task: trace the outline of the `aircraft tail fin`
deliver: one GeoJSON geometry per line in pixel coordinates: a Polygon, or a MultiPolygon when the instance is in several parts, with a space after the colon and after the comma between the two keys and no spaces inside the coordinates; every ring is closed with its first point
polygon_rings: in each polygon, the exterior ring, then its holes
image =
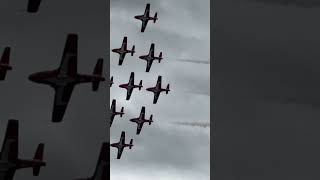
{"type": "Polygon", "coordinates": [[[162,58],[162,52],[160,52],[159,57],[159,64],[161,62],[162,58]]]}
{"type": "Polygon", "coordinates": [[[149,121],[150,119],[149,124],[150,126],[153,121],[153,115],[151,115],[149,121]]]}
{"type": "Polygon", "coordinates": [[[141,90],[142,86],[142,80],[140,80],[139,86],[139,90],[141,90]]]}
{"type": "MultiPolygon", "coordinates": [[[[103,59],[101,58],[99,58],[95,66],[93,74],[97,76],[101,76],[102,75],[103,65],[103,59]]],[[[93,91],[97,91],[99,87],[100,83],[100,80],[94,80],[92,83],[92,89],[93,91]]]]}
{"type": "Polygon", "coordinates": [[[157,16],[157,12],[156,12],[153,19],[153,22],[156,23],[157,18],[158,20],[157,16]]]}
{"type": "Polygon", "coordinates": [[[124,107],[122,107],[120,113],[120,117],[122,117],[124,113],[124,107]]]}
{"type": "Polygon", "coordinates": [[[133,139],[130,140],[129,149],[131,149],[133,145],[133,139]]]}
{"type": "Polygon", "coordinates": [[[165,90],[166,94],[168,94],[170,90],[170,84],[168,84],[165,90]]]}
{"type": "Polygon", "coordinates": [[[131,56],[133,56],[135,52],[135,45],[133,45],[131,52],[131,56]]]}
{"type": "Polygon", "coordinates": [[[4,50],[4,51],[1,58],[0,63],[5,64],[9,64],[10,57],[10,53],[11,49],[10,47],[6,47],[4,50]]]}
{"type": "MultiPolygon", "coordinates": [[[[42,161],[43,159],[44,148],[44,144],[42,143],[38,145],[36,152],[33,159],[36,161],[42,161]]],[[[38,176],[40,172],[40,169],[42,164],[38,163],[40,164],[35,165],[33,168],[33,174],[34,176],[38,176]]]]}

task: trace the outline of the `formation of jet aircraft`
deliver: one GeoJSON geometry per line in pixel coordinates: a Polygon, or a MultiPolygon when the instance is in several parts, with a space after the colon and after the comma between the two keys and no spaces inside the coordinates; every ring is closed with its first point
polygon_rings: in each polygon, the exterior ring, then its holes
{"type": "Polygon", "coordinates": [[[125,133],[126,132],[122,131],[121,136],[119,142],[111,144],[110,146],[114,147],[118,149],[117,158],[118,159],[120,159],[123,151],[125,147],[129,147],[129,149],[131,149],[133,145],[133,139],[131,139],[129,144],[126,144],[125,141],[125,133]]]}
{"type": "MultiPolygon", "coordinates": [[[[162,52],[160,52],[158,57],[157,58],[154,54],[155,48],[155,44],[153,43],[151,43],[150,47],[149,52],[147,55],[143,55],[139,56],[139,58],[146,61],[147,63],[146,68],[146,72],[150,72],[151,67],[154,60],[158,60],[159,64],[163,58],[162,56],[162,52]]],[[[127,37],[125,36],[123,40],[123,42],[121,48],[113,49],[112,48],[112,52],[120,54],[119,55],[119,61],[118,65],[122,65],[126,54],[129,53],[131,53],[131,56],[133,56],[135,52],[135,45],[133,45],[132,50],[128,50],[127,47],[127,37]]]]}
{"type": "Polygon", "coordinates": [[[54,103],[52,118],[52,122],[61,122],[65,113],[68,104],[75,85],[83,83],[92,83],[92,90],[97,91],[99,87],[100,81],[105,81],[105,77],[102,77],[103,59],[99,58],[93,71],[93,75],[81,74],[77,73],[77,67],[78,35],[74,34],[68,34],[60,65],[57,69],[46,71],[38,72],[30,75],[29,79],[34,82],[51,86],[55,90],[54,103]]]}
{"type": "Polygon", "coordinates": [[[5,48],[0,61],[0,80],[4,80],[6,76],[8,70],[12,70],[12,66],[9,65],[10,58],[10,54],[11,48],[9,47],[7,47],[5,48]]]}
{"type": "Polygon", "coordinates": [[[145,10],[143,15],[138,15],[134,17],[134,18],[142,21],[141,32],[144,32],[147,26],[149,20],[153,20],[153,21],[155,24],[158,19],[157,16],[157,11],[154,16],[155,17],[151,17],[150,14],[150,6],[149,2],[146,6],[145,10]]]}
{"type": "Polygon", "coordinates": [[[19,143],[18,137],[19,139],[19,124],[18,120],[10,119],[8,122],[6,131],[0,155],[0,179],[3,180],[13,180],[16,170],[26,168],[32,168],[33,170],[33,174],[34,176],[38,176],[40,172],[40,168],[43,166],[46,166],[46,162],[43,161],[44,145],[43,143],[40,143],[37,148],[34,158],[29,160],[25,159],[20,159],[18,156],[19,149],[18,148],[19,143]]]}

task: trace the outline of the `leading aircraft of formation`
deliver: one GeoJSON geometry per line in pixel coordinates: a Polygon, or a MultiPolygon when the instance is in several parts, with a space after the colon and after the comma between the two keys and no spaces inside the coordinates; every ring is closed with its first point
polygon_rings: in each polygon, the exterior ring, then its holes
{"type": "Polygon", "coordinates": [[[110,146],[114,147],[118,149],[117,158],[118,159],[120,159],[123,151],[125,147],[129,147],[129,149],[131,149],[133,145],[133,139],[131,139],[129,144],[126,144],[125,141],[125,133],[126,132],[122,131],[120,139],[120,141],[116,143],[111,144],[110,146]]]}
{"type": "Polygon", "coordinates": [[[154,16],[155,17],[150,17],[150,6],[149,2],[146,6],[145,10],[143,15],[138,15],[134,17],[134,18],[142,21],[141,32],[144,32],[148,23],[149,20],[153,20],[154,24],[158,18],[157,17],[157,11],[154,16]]]}
{"type": "Polygon", "coordinates": [[[147,122],[148,122],[150,126],[153,121],[153,115],[150,116],[150,119],[145,119],[145,107],[143,106],[140,113],[140,116],[137,118],[130,119],[131,122],[133,122],[137,123],[137,129],[136,134],[139,135],[142,129],[144,123],[147,122]]]}
{"type": "Polygon", "coordinates": [[[99,87],[100,82],[105,80],[105,78],[101,76],[102,72],[103,64],[103,59],[99,58],[93,71],[93,75],[79,74],[77,71],[77,52],[78,36],[75,34],[69,34],[67,38],[66,43],[59,68],[54,70],[38,72],[30,75],[29,79],[34,82],[48,85],[52,87],[55,91],[54,104],[52,118],[52,122],[61,122],[65,113],[66,109],[75,85],[83,83],[92,83],[92,90],[97,91],[99,87]]]}
{"type": "Polygon", "coordinates": [[[101,148],[99,157],[94,173],[92,177],[86,178],[79,178],[74,180],[105,180],[110,176],[108,173],[108,172],[110,169],[110,158],[109,154],[110,154],[109,142],[104,142],[106,143],[103,143],[101,148]]]}
{"type": "Polygon", "coordinates": [[[19,150],[18,147],[19,143],[18,139],[19,129],[19,124],[18,120],[10,119],[8,122],[5,136],[0,155],[0,179],[3,180],[13,180],[14,175],[16,171],[16,170],[24,168],[33,168],[33,174],[34,176],[38,176],[40,172],[41,167],[46,165],[46,164],[43,160],[42,162],[44,149],[44,144],[39,144],[36,151],[34,158],[31,160],[19,159],[18,154],[19,150]]]}

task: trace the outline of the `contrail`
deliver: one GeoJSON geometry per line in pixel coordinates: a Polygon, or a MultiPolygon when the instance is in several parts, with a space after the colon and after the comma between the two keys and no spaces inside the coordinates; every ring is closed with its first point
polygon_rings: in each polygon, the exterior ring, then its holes
{"type": "Polygon", "coordinates": [[[177,59],[177,61],[184,62],[192,63],[203,64],[210,64],[210,61],[195,60],[187,59],[177,59]]]}
{"type": "Polygon", "coordinates": [[[204,123],[200,122],[175,122],[171,124],[183,125],[188,126],[192,126],[206,128],[210,128],[210,123],[208,122],[205,123],[204,121],[204,123]]]}

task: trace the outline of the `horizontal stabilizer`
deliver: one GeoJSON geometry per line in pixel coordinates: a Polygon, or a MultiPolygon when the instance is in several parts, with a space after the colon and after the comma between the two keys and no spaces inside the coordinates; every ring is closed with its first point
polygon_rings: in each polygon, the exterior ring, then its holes
{"type": "Polygon", "coordinates": [[[157,16],[157,12],[156,12],[153,19],[153,22],[156,23],[157,18],[158,20],[157,16]]]}
{"type": "MultiPolygon", "coordinates": [[[[43,159],[44,148],[44,144],[42,143],[38,145],[36,152],[34,156],[34,160],[42,161],[43,159]]],[[[33,176],[38,176],[40,172],[41,165],[40,163],[36,165],[33,168],[33,176]]]]}
{"type": "Polygon", "coordinates": [[[165,89],[166,93],[167,95],[170,90],[169,87],[170,89],[170,84],[168,84],[166,90],[165,89]]]}
{"type": "Polygon", "coordinates": [[[133,139],[130,140],[129,149],[131,149],[133,145],[133,139]]]}
{"type": "Polygon", "coordinates": [[[135,45],[133,45],[131,52],[131,56],[133,56],[135,52],[135,45]]]}
{"type": "Polygon", "coordinates": [[[139,90],[141,90],[142,86],[142,80],[140,80],[139,86],[139,90]]]}

